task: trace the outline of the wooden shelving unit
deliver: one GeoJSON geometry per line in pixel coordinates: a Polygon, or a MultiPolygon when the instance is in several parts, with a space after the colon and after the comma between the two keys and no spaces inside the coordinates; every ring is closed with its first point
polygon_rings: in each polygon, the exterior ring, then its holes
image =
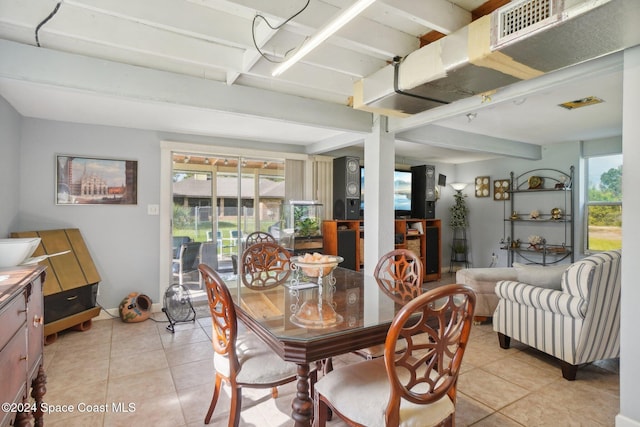
{"type": "MultiPolygon", "coordinates": [[[[397,219],[394,228],[397,238],[395,246],[396,250],[401,248],[411,250],[418,254],[423,263],[425,274],[425,281],[433,281],[441,279],[441,221],[437,219],[397,219]]],[[[364,241],[364,224],[362,220],[329,220],[323,222],[323,245],[325,254],[340,255],[348,261],[355,260],[354,265],[356,271],[360,271],[364,265],[363,259],[364,241]],[[347,238],[341,237],[343,233],[348,235],[347,238]]]]}

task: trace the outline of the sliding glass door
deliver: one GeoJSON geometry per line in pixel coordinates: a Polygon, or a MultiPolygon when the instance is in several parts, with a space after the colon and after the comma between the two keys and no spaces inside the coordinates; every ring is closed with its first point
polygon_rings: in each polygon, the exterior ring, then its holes
{"type": "Polygon", "coordinates": [[[203,261],[222,273],[234,274],[237,270],[237,259],[242,250],[245,238],[249,233],[259,230],[277,234],[285,192],[285,161],[276,159],[260,159],[173,152],[172,191],[173,210],[172,219],[172,236],[174,255],[172,270],[174,283],[181,282],[200,286],[196,264],[203,261]],[[197,260],[180,259],[184,243],[198,250],[197,260]],[[195,264],[189,266],[181,265],[185,262],[195,264]]]}

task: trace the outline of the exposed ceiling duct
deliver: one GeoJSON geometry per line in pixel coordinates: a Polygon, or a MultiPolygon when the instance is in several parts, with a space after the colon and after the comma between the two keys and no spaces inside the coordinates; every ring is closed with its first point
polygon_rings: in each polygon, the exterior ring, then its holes
{"type": "Polygon", "coordinates": [[[354,108],[400,117],[421,112],[476,95],[486,95],[504,86],[577,64],[640,44],[640,0],[524,0],[512,2],[473,22],[467,26],[412,53],[355,84],[354,91],[354,108]]]}

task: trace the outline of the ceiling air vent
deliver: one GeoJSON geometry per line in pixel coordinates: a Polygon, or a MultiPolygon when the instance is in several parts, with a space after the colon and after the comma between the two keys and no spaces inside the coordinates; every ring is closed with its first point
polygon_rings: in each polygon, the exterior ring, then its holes
{"type": "Polygon", "coordinates": [[[541,28],[559,19],[558,9],[561,10],[561,6],[562,0],[525,0],[513,3],[510,3],[499,9],[498,13],[499,25],[497,44],[500,44],[522,35],[541,28]]]}

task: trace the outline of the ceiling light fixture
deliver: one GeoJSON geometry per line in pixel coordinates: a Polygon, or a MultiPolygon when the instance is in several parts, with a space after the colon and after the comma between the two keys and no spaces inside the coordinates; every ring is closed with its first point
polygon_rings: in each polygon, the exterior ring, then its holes
{"type": "Polygon", "coordinates": [[[290,58],[283,62],[272,72],[272,76],[276,77],[284,72],[332,35],[349,22],[376,0],[359,0],[340,14],[333,20],[320,30],[310,39],[299,48],[290,58]]]}
{"type": "Polygon", "coordinates": [[[598,104],[604,102],[603,100],[597,97],[593,96],[588,97],[584,98],[559,104],[559,106],[570,110],[587,106],[598,104]]]}

